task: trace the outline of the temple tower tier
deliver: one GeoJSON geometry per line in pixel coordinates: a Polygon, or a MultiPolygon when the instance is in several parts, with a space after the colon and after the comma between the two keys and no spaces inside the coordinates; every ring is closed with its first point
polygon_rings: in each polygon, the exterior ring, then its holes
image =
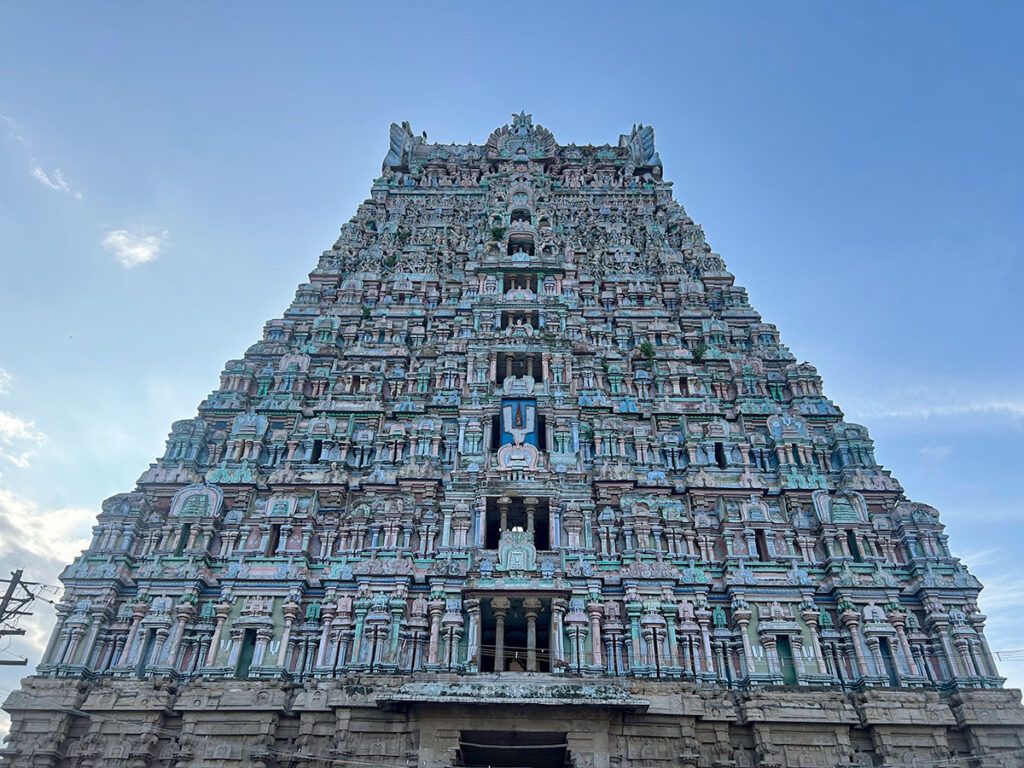
{"type": "Polygon", "coordinates": [[[394,123],[380,178],[280,317],[266,322],[261,339],[228,364],[194,417],[173,423],[164,453],[129,491],[104,501],[90,547],[65,569],[56,628],[36,671],[4,704],[14,723],[0,765],[11,768],[291,766],[352,765],[578,768],[882,766],[947,764],[1024,765],[1024,717],[1019,692],[1003,690],[977,602],[981,585],[951,552],[936,509],[906,498],[899,483],[877,462],[867,428],[846,421],[811,364],[796,361],[671,193],[650,127],[638,124],[611,145],[564,145],[522,112],[479,145],[434,143],[394,123]]]}

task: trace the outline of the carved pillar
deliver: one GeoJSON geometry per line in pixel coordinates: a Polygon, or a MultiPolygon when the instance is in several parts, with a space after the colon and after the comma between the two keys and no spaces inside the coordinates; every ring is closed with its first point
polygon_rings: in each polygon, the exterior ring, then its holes
{"type": "Polygon", "coordinates": [[[220,603],[215,606],[216,622],[214,630],[206,660],[206,667],[213,666],[219,649],[220,641],[226,619],[230,610],[230,604],[226,603],[220,603]]]}
{"type": "Polygon", "coordinates": [[[761,645],[763,649],[768,666],[769,672],[772,676],[781,676],[782,672],[777,652],[777,643],[774,635],[768,634],[762,634],[759,639],[761,645]]]}
{"type": "Polygon", "coordinates": [[[977,633],[978,642],[987,670],[989,676],[997,676],[997,668],[993,656],[986,638],[983,632],[984,624],[984,620],[978,621],[972,619],[972,625],[975,629],[977,633]]]}
{"type": "Polygon", "coordinates": [[[538,503],[538,499],[534,497],[527,497],[524,501],[527,517],[527,531],[534,534],[535,526],[535,516],[538,503]]]}
{"type": "Polygon", "coordinates": [[[500,672],[504,671],[504,648],[505,620],[511,605],[509,599],[502,597],[498,597],[491,600],[491,606],[495,619],[495,649],[494,672],[500,672]]]}
{"type": "Polygon", "coordinates": [[[509,497],[502,496],[498,500],[499,513],[500,517],[499,534],[508,530],[508,516],[511,500],[509,497]]]}
{"type": "Polygon", "coordinates": [[[948,635],[948,622],[944,614],[933,611],[928,615],[928,624],[934,640],[936,640],[948,667],[949,676],[954,678],[962,675],[962,668],[958,663],[948,635]]]}
{"type": "Polygon", "coordinates": [[[603,604],[595,600],[587,604],[586,608],[588,617],[590,621],[592,652],[592,661],[593,665],[598,667],[603,666],[603,662],[601,653],[602,647],[601,621],[604,610],[603,604]]]}
{"type": "Polygon", "coordinates": [[[150,662],[155,666],[162,657],[163,651],[170,632],[167,627],[162,626],[156,629],[156,640],[150,658],[154,661],[150,662]]]}
{"type": "MultiPolygon", "coordinates": [[[[59,640],[63,637],[65,624],[66,620],[72,609],[67,603],[62,603],[56,608],[57,619],[56,626],[51,634],[46,647],[41,658],[41,665],[46,664],[54,663],[53,655],[58,645],[59,640]]],[[[142,619],[144,612],[137,615],[133,612],[133,620],[131,632],[137,632],[138,624],[142,619]]],[[[134,640],[134,635],[130,635],[134,640]]]]}
{"type": "Polygon", "coordinates": [[[869,677],[869,670],[862,646],[859,634],[859,617],[856,610],[844,610],[841,616],[842,623],[849,633],[857,664],[858,671],[861,678],[869,677]]]}
{"type": "Polygon", "coordinates": [[[803,661],[802,648],[802,639],[801,634],[797,633],[791,636],[791,643],[795,670],[797,678],[798,684],[804,684],[805,673],[805,669],[803,661]]]}
{"type": "Polygon", "coordinates": [[[697,610],[696,618],[699,628],[701,638],[702,656],[701,672],[712,673],[714,669],[710,636],[711,632],[710,629],[711,617],[710,612],[705,608],[697,610]]]}
{"type": "Polygon", "coordinates": [[[264,659],[268,645],[273,635],[272,629],[268,627],[260,627],[256,633],[256,639],[251,666],[256,667],[263,666],[264,659]]]}
{"type": "Polygon", "coordinates": [[[955,646],[961,665],[965,669],[968,676],[973,677],[978,674],[969,651],[969,644],[966,638],[958,637],[955,642],[955,646]]]}
{"type": "Polygon", "coordinates": [[[801,616],[809,630],[811,641],[811,647],[817,663],[818,669],[821,674],[828,674],[827,667],[822,652],[818,629],[818,613],[811,605],[801,612],[801,616]]]}
{"type": "Polygon", "coordinates": [[[480,667],[481,622],[480,617],[481,608],[479,598],[468,598],[464,602],[468,617],[467,636],[467,665],[471,667],[470,671],[479,671],[480,667]]]}
{"type": "Polygon", "coordinates": [[[587,633],[587,626],[586,617],[581,613],[575,612],[569,614],[566,618],[570,640],[570,666],[578,673],[582,672],[583,665],[583,651],[587,633]]]}
{"type": "Polygon", "coordinates": [[[552,661],[551,663],[552,671],[563,666],[565,661],[563,631],[563,621],[566,608],[566,601],[562,598],[554,598],[551,602],[552,611],[550,633],[550,649],[552,661]]]}
{"type": "Polygon", "coordinates": [[[281,607],[285,618],[285,625],[284,627],[277,659],[277,666],[284,670],[285,667],[293,624],[298,615],[299,605],[295,602],[290,600],[281,607]]]}
{"type": "Polygon", "coordinates": [[[523,602],[523,607],[527,622],[527,672],[534,672],[538,671],[537,659],[536,636],[536,621],[541,605],[540,601],[536,598],[526,598],[523,602]]]}
{"type": "Polygon", "coordinates": [[[85,633],[84,627],[80,625],[74,625],[70,631],[70,639],[60,662],[62,664],[72,664],[74,660],[77,650],[85,633]]]}
{"type": "Polygon", "coordinates": [[[747,677],[751,675],[751,668],[753,661],[753,656],[749,640],[748,631],[749,622],[751,618],[751,611],[747,608],[734,608],[733,613],[733,617],[739,632],[742,645],[742,650],[743,654],[742,663],[743,668],[747,677]]]}
{"type": "Polygon", "coordinates": [[[163,663],[173,668],[177,668],[180,658],[179,653],[181,649],[181,643],[184,636],[185,628],[188,621],[194,616],[194,607],[188,603],[177,606],[176,613],[177,622],[173,629],[171,637],[164,652],[162,662],[163,663]]]}
{"type": "Polygon", "coordinates": [[[315,664],[317,668],[325,666],[329,657],[328,652],[330,645],[330,636],[331,624],[334,614],[334,608],[325,606],[321,612],[320,623],[321,621],[321,635],[315,664]]]}
{"type": "Polygon", "coordinates": [[[905,632],[905,614],[897,611],[889,612],[888,618],[895,630],[904,661],[903,666],[906,673],[912,675],[920,675],[921,673],[916,667],[916,662],[910,648],[909,642],[905,632]]]}
{"type": "Polygon", "coordinates": [[[428,649],[428,664],[435,665],[438,663],[438,655],[439,647],[441,618],[444,611],[444,601],[440,599],[436,599],[431,601],[429,605],[430,625],[430,631],[428,649]]]}
{"type": "MultiPolygon", "coordinates": [[[[106,622],[109,614],[106,608],[92,612],[92,620],[90,624],[88,635],[84,644],[83,661],[83,665],[88,667],[96,645],[96,640],[99,632],[106,622]]],[[[98,657],[97,662],[100,662],[98,657]]]]}

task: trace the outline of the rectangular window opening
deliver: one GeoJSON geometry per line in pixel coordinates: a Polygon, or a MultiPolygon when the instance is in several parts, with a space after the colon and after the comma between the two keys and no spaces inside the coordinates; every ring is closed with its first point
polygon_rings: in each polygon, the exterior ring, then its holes
{"type": "Polygon", "coordinates": [[[143,645],[135,670],[135,676],[138,678],[144,678],[145,674],[156,639],[156,629],[147,629],[143,645]]]}
{"type": "Polygon", "coordinates": [[[714,451],[715,461],[718,467],[724,469],[728,467],[728,464],[723,443],[717,441],[714,445],[714,451]]]}
{"type": "Polygon", "coordinates": [[[542,355],[538,353],[508,352],[500,352],[498,356],[496,375],[496,383],[502,386],[506,378],[511,377],[522,378],[526,377],[531,378],[537,383],[543,383],[543,366],[542,355]]]}
{"type": "Polygon", "coordinates": [[[180,535],[174,551],[174,556],[181,556],[187,546],[191,531],[191,523],[185,523],[182,527],[180,535]]]}
{"type": "Polygon", "coordinates": [[[789,685],[797,685],[798,681],[797,674],[793,652],[789,636],[784,635],[776,635],[776,646],[780,669],[783,679],[784,684],[789,685]]]}
{"type": "Polygon", "coordinates": [[[888,679],[890,686],[895,687],[899,687],[899,680],[894,656],[889,639],[884,637],[879,639],[879,649],[884,668],[884,672],[888,679]]]}
{"type": "Polygon", "coordinates": [[[847,543],[853,560],[858,563],[863,562],[863,556],[859,546],[858,546],[856,534],[853,530],[849,529],[846,532],[847,543]]]}
{"type": "Polygon", "coordinates": [[[276,554],[280,543],[281,525],[279,524],[274,524],[270,526],[266,549],[264,555],[270,557],[276,554]]]}
{"type": "Polygon", "coordinates": [[[769,552],[766,534],[764,530],[757,530],[755,533],[755,544],[758,557],[761,562],[768,562],[772,559],[769,552]]]}
{"type": "Polygon", "coordinates": [[[248,678],[254,655],[256,639],[256,629],[246,629],[243,636],[241,648],[236,669],[236,677],[241,678],[248,678]]]}
{"type": "MultiPolygon", "coordinates": [[[[486,499],[485,514],[484,549],[498,549],[502,530],[530,530],[530,515],[523,497],[514,497],[505,505],[505,529],[502,528],[502,512],[496,497],[490,497],[486,499]]],[[[551,519],[549,504],[547,498],[540,498],[534,507],[532,524],[534,536],[532,540],[537,551],[548,551],[551,547],[551,537],[550,533],[551,519]]]]}
{"type": "Polygon", "coordinates": [[[549,672],[551,668],[550,658],[551,630],[551,599],[538,599],[530,606],[531,599],[510,596],[508,608],[502,623],[503,647],[498,649],[499,622],[494,612],[490,598],[481,598],[481,643],[478,666],[480,672],[493,672],[497,670],[498,653],[501,649],[501,671],[510,673],[521,672],[549,672]],[[531,655],[529,624],[531,611],[533,615],[535,643],[531,655]]]}

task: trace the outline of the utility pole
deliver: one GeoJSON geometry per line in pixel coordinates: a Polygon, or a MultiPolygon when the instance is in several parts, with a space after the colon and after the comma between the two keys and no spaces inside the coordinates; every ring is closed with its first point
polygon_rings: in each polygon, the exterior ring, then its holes
{"type": "MultiPolygon", "coordinates": [[[[38,586],[34,583],[26,582],[21,579],[23,571],[19,569],[12,572],[10,579],[0,579],[0,584],[6,583],[6,588],[0,602],[0,637],[11,636],[21,636],[25,635],[25,630],[14,625],[18,618],[31,615],[31,611],[23,610],[35,600],[35,595],[27,588],[31,586],[38,586]]],[[[13,659],[15,660],[0,659],[0,666],[23,666],[27,664],[27,659],[13,659]]]]}

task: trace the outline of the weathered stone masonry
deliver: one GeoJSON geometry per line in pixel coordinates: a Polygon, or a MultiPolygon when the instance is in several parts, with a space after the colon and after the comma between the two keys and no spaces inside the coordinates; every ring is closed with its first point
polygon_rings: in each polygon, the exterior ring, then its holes
{"type": "Polygon", "coordinates": [[[670,193],[649,127],[637,126],[614,146],[562,146],[523,113],[480,146],[434,144],[395,124],[381,178],[285,312],[240,359],[231,361],[195,418],[174,423],[164,456],[141,476],[135,490],[105,501],[90,548],[66,569],[57,626],[36,673],[4,703],[14,721],[3,767],[449,766],[890,766],[1024,766],[1024,716],[1018,691],[1002,690],[976,602],[980,584],[950,552],[935,508],[906,499],[897,481],[877,464],[866,428],[844,421],[812,365],[796,362],[670,193]]]}

